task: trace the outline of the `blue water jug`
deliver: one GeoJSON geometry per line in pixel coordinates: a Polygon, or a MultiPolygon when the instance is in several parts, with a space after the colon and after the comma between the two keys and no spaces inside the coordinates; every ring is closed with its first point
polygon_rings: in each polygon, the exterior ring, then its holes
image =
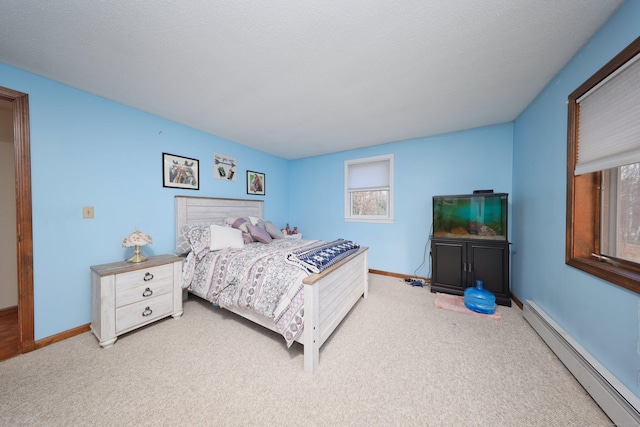
{"type": "Polygon", "coordinates": [[[483,314],[494,314],[496,310],[495,297],[491,292],[483,288],[483,280],[476,280],[476,286],[467,288],[464,293],[464,305],[469,309],[475,312],[483,314]]]}

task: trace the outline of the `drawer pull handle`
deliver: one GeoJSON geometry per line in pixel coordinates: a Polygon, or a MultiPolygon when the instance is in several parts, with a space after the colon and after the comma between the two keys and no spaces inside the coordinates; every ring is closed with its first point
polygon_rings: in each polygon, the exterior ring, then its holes
{"type": "Polygon", "coordinates": [[[142,316],[146,317],[151,315],[153,311],[149,308],[151,307],[146,307],[142,314],[142,316]]]}
{"type": "Polygon", "coordinates": [[[144,291],[142,295],[144,297],[148,297],[152,295],[153,293],[153,291],[149,288],[147,287],[144,291]]]}
{"type": "Polygon", "coordinates": [[[143,280],[145,281],[149,281],[153,279],[154,278],[153,274],[152,274],[148,272],[145,275],[143,280]]]}

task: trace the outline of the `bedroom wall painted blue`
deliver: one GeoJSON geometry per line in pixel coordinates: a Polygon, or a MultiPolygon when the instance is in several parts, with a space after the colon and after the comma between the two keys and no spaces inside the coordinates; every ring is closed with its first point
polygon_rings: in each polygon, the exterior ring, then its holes
{"type": "Polygon", "coordinates": [[[638,380],[640,369],[638,318],[639,320],[639,295],[565,265],[566,161],[567,109],[566,103],[568,95],[631,42],[640,35],[640,1],[628,0],[586,44],[517,119],[514,126],[514,177],[513,222],[512,292],[522,300],[533,300],[550,315],[635,394],[640,396],[638,380]]]}
{"type": "Polygon", "coordinates": [[[265,199],[265,217],[284,223],[288,214],[288,165],[287,161],[107,100],[0,63],[0,85],[29,94],[31,136],[34,278],[35,340],[90,323],[90,266],[122,260],[129,256],[132,250],[121,247],[122,238],[137,227],[153,237],[154,243],[143,250],[148,254],[172,253],[174,243],[174,195],[185,195],[265,199]],[[163,151],[200,160],[200,190],[179,190],[162,187],[161,160],[163,151]],[[236,182],[213,179],[213,152],[217,152],[237,157],[239,165],[236,182]],[[266,173],[266,196],[247,196],[245,184],[245,173],[247,169],[266,173]],[[81,219],[82,206],[95,206],[95,219],[81,219]]]}
{"type": "Polygon", "coordinates": [[[493,189],[497,192],[511,193],[513,126],[508,123],[459,132],[386,144],[373,147],[291,161],[291,181],[290,223],[300,228],[305,238],[331,240],[341,237],[353,240],[370,248],[369,257],[369,268],[408,275],[430,276],[429,248],[425,252],[432,221],[432,195],[468,194],[477,189],[493,189]],[[393,224],[352,223],[344,221],[344,160],[394,153],[395,219],[393,224]]]}

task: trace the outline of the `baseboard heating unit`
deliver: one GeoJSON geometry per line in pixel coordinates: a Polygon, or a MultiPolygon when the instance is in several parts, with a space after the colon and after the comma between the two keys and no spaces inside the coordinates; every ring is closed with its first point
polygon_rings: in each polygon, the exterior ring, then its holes
{"type": "Polygon", "coordinates": [[[533,302],[527,299],[523,309],[523,315],[525,319],[533,328],[608,416],[617,426],[635,426],[640,425],[640,399],[627,388],[539,307],[533,302]]]}

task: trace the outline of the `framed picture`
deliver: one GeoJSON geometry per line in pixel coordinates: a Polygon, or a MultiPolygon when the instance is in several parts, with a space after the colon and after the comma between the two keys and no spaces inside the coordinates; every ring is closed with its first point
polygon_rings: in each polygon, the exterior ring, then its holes
{"type": "Polygon", "coordinates": [[[164,153],[163,152],[162,158],[163,180],[163,186],[166,187],[186,189],[199,190],[199,161],[195,159],[164,153]]]}
{"type": "Polygon", "coordinates": [[[265,174],[263,173],[252,171],[247,170],[247,194],[260,195],[265,195],[266,191],[265,174]]]}
{"type": "Polygon", "coordinates": [[[219,179],[232,181],[236,181],[236,177],[237,161],[235,157],[233,157],[218,153],[214,153],[214,178],[219,179]]]}

